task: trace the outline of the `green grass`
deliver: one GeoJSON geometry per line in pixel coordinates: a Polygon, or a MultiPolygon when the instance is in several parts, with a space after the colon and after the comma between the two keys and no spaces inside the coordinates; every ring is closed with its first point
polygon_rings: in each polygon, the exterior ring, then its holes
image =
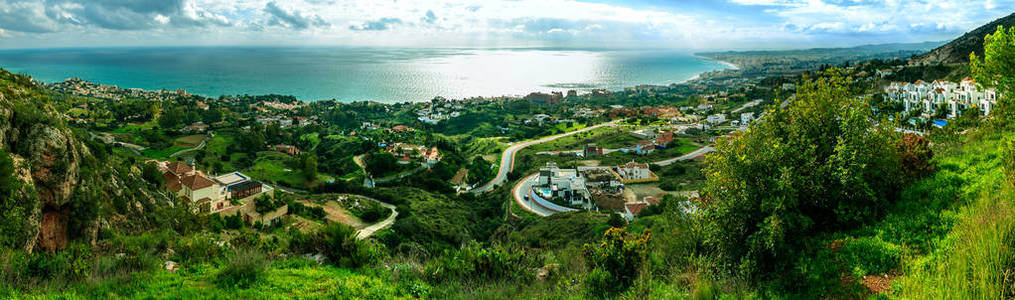
{"type": "Polygon", "coordinates": [[[145,130],[149,130],[154,129],[155,125],[152,121],[147,123],[137,124],[135,123],[123,126],[114,130],[113,129],[113,133],[134,133],[145,130]]]}
{"type": "Polygon", "coordinates": [[[197,147],[206,136],[207,135],[201,134],[196,135],[192,135],[180,137],[175,139],[175,145],[179,146],[188,147],[197,147]]]}
{"type": "Polygon", "coordinates": [[[182,150],[189,149],[190,147],[174,146],[169,148],[163,149],[146,149],[141,151],[142,154],[148,157],[158,159],[163,159],[176,152],[182,150]]]}
{"type": "Polygon", "coordinates": [[[944,220],[935,224],[933,218],[916,218],[914,222],[933,222],[926,225],[931,229],[928,235],[934,237],[923,242],[929,247],[920,247],[921,253],[907,261],[904,268],[905,275],[896,282],[893,289],[893,295],[903,298],[943,299],[952,298],[985,299],[1011,298],[1015,294],[1012,290],[1015,268],[1015,197],[1010,188],[1004,188],[999,151],[1000,145],[995,139],[982,142],[965,145],[961,152],[941,160],[942,170],[932,177],[914,185],[908,192],[920,198],[908,200],[923,201],[925,214],[941,213],[944,220]],[[934,228],[936,224],[955,224],[949,228],[934,228]],[[943,211],[934,206],[945,206],[943,211]]]}
{"type": "Polygon", "coordinates": [[[219,272],[219,268],[205,264],[186,267],[175,273],[160,270],[125,280],[114,280],[102,282],[96,285],[80,285],[67,290],[52,293],[25,295],[13,295],[15,299],[24,296],[43,299],[86,298],[178,299],[265,299],[288,298],[365,299],[398,299],[413,298],[420,295],[409,294],[407,289],[377,277],[360,274],[347,269],[325,266],[318,266],[308,262],[292,263],[297,266],[287,266],[290,261],[277,261],[260,279],[246,287],[221,287],[214,283],[219,272]]]}

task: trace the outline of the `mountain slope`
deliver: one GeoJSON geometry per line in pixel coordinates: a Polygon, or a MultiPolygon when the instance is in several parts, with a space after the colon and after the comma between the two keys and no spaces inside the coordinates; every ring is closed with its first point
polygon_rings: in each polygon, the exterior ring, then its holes
{"type": "Polygon", "coordinates": [[[116,227],[126,229],[151,226],[146,214],[172,200],[156,184],[142,179],[141,170],[134,162],[110,155],[111,150],[103,144],[85,139],[83,130],[76,132],[66,125],[61,114],[55,109],[46,95],[27,76],[16,75],[0,69],[0,170],[14,170],[8,174],[0,174],[0,206],[0,229],[6,234],[0,241],[0,247],[20,248],[28,252],[38,249],[52,252],[64,248],[70,240],[93,242],[100,228],[116,227]]]}
{"type": "Polygon", "coordinates": [[[968,64],[970,53],[975,52],[982,57],[983,51],[983,41],[985,36],[995,32],[998,26],[1010,27],[1015,26],[1015,13],[1004,17],[975,29],[948,43],[931,51],[916,57],[910,61],[910,65],[926,65],[949,64],[968,64]]]}

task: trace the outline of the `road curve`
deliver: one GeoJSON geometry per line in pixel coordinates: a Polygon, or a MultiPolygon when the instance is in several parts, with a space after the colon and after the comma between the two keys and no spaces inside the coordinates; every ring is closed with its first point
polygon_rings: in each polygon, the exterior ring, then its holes
{"type": "Polygon", "coordinates": [[[355,196],[374,201],[387,208],[391,210],[391,215],[387,218],[385,220],[381,221],[362,229],[357,232],[357,239],[364,239],[371,236],[378,231],[385,229],[391,226],[394,222],[398,216],[398,212],[395,206],[375,199],[359,195],[355,195],[355,196]]]}
{"type": "Polygon", "coordinates": [[[705,146],[703,147],[691,152],[678,157],[654,162],[652,164],[663,166],[669,165],[675,162],[680,161],[690,160],[714,151],[716,150],[710,146],[705,146]]]}
{"type": "Polygon", "coordinates": [[[540,139],[521,142],[510,146],[503,152],[497,175],[493,180],[483,185],[472,190],[473,193],[482,193],[491,190],[496,186],[505,182],[508,174],[513,168],[515,154],[520,150],[532,145],[543,143],[567,136],[596,129],[605,126],[610,126],[614,125],[620,121],[620,119],[591,126],[578,130],[551,136],[545,137],[540,139]]]}

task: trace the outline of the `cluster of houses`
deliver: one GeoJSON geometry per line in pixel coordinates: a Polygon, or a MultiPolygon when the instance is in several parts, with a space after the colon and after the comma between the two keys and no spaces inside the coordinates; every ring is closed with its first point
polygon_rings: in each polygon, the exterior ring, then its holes
{"type": "Polygon", "coordinates": [[[53,90],[76,95],[86,96],[109,99],[118,101],[122,98],[139,98],[159,101],[166,100],[176,97],[190,95],[184,90],[170,90],[162,89],[153,91],[136,88],[120,88],[115,85],[107,85],[97,84],[74,77],[64,81],[50,84],[45,84],[45,87],[53,90]]]}
{"type": "Polygon", "coordinates": [[[296,126],[297,127],[301,127],[313,124],[313,120],[310,118],[316,118],[316,116],[309,118],[297,116],[296,117],[274,116],[259,116],[255,118],[256,122],[263,125],[273,124],[277,124],[283,128],[296,126]]]}
{"type": "Polygon", "coordinates": [[[435,147],[428,147],[420,145],[397,142],[390,144],[382,143],[378,145],[385,148],[385,151],[391,154],[397,158],[399,164],[411,164],[414,160],[419,162],[420,165],[428,168],[432,167],[443,158],[439,150],[435,147]]]}
{"type": "Polygon", "coordinates": [[[913,83],[899,82],[892,82],[885,90],[888,99],[898,102],[902,102],[906,113],[916,110],[921,110],[925,116],[931,116],[938,112],[938,108],[943,106],[947,113],[947,118],[954,118],[967,109],[974,107],[979,108],[984,115],[990,114],[991,109],[997,102],[997,92],[992,89],[978,89],[976,82],[969,78],[965,78],[959,84],[943,80],[937,80],[933,82],[927,82],[920,80],[913,83]]]}
{"type": "Polygon", "coordinates": [[[638,143],[630,147],[619,149],[622,152],[627,153],[632,152],[639,155],[643,155],[652,153],[657,149],[665,149],[665,147],[674,141],[673,132],[668,130],[657,133],[655,129],[648,129],[638,130],[631,133],[632,136],[641,139],[638,143]]]}
{"type": "Polygon", "coordinates": [[[416,113],[419,121],[426,124],[435,125],[441,121],[461,116],[461,110],[464,110],[464,105],[460,103],[454,103],[450,101],[435,101],[432,103],[426,103],[423,108],[419,109],[416,113]]]}

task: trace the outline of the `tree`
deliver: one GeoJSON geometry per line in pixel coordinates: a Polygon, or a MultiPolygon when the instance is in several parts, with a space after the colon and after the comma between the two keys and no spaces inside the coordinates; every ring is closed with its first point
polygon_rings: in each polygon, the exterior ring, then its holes
{"type": "Polygon", "coordinates": [[[397,169],[397,161],[394,156],[389,153],[372,154],[366,164],[366,168],[369,173],[376,175],[381,175],[393,171],[397,169]]]}
{"type": "Polygon", "coordinates": [[[868,104],[857,100],[850,89],[851,80],[841,75],[841,71],[833,69],[822,78],[803,81],[795,98],[784,108],[776,107],[770,110],[766,118],[741,135],[717,140],[715,152],[706,157],[706,185],[703,191],[704,204],[701,213],[707,243],[727,266],[738,266],[748,275],[787,269],[808,235],[855,225],[878,215],[896,196],[903,179],[898,151],[894,146],[898,136],[890,128],[877,126],[871,118],[868,104]]]}
{"type": "Polygon", "coordinates": [[[974,53],[970,54],[970,65],[972,76],[982,87],[995,88],[1004,97],[998,100],[998,107],[994,110],[999,117],[1008,122],[1015,121],[1015,104],[1010,96],[1015,90],[1015,27],[1010,27],[1006,30],[1003,26],[999,26],[995,33],[987,35],[984,39],[984,55],[982,59],[974,53]]]}
{"type": "Polygon", "coordinates": [[[222,111],[217,109],[209,109],[202,112],[202,119],[204,123],[209,124],[215,123],[221,121],[223,116],[222,111]]]}
{"type": "Polygon", "coordinates": [[[318,168],[318,164],[316,155],[305,155],[303,159],[302,168],[304,177],[308,182],[312,182],[316,179],[318,168]]]}

